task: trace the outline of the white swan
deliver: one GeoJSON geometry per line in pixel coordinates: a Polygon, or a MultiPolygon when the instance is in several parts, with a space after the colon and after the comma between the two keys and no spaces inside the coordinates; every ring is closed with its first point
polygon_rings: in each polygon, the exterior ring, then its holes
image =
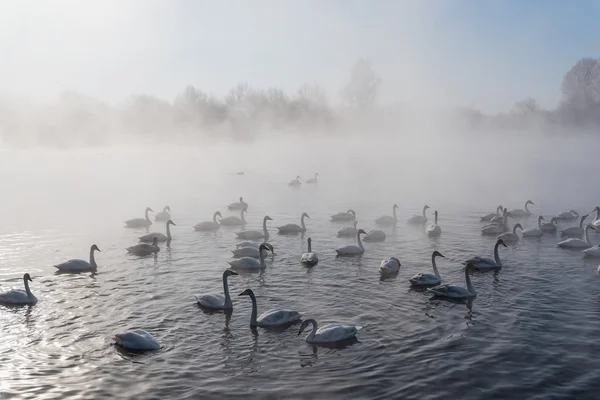
{"type": "Polygon", "coordinates": [[[336,249],[337,255],[342,256],[350,256],[359,255],[364,253],[364,248],[361,241],[360,234],[366,234],[365,230],[359,229],[356,234],[357,240],[357,245],[350,245],[341,247],[336,249]]]}
{"type": "Polygon", "coordinates": [[[304,220],[305,217],[310,218],[307,213],[304,212],[301,217],[301,225],[293,224],[287,224],[283,226],[277,227],[278,230],[280,234],[306,232],[306,228],[304,220]]]}
{"type": "Polygon", "coordinates": [[[545,233],[556,233],[557,229],[558,219],[554,217],[549,221],[551,222],[543,223],[541,226],[541,230],[545,233]]]}
{"type": "Polygon", "coordinates": [[[312,252],[311,242],[312,242],[310,236],[307,240],[307,252],[306,252],[301,255],[301,263],[302,263],[308,266],[313,266],[317,264],[318,262],[318,258],[317,254],[312,252]]]}
{"type": "Polygon", "coordinates": [[[600,257],[600,245],[597,245],[581,251],[583,252],[585,256],[590,257],[600,257]]]}
{"type": "Polygon", "coordinates": [[[155,221],[166,221],[170,219],[171,219],[171,217],[170,210],[171,212],[170,206],[165,206],[162,211],[155,214],[155,221]]]}
{"type": "Polygon", "coordinates": [[[343,227],[337,232],[337,236],[340,237],[352,237],[356,235],[357,231],[357,225],[358,221],[354,221],[353,227],[343,227]]]}
{"type": "Polygon", "coordinates": [[[397,223],[397,219],[396,210],[398,208],[397,204],[393,204],[393,216],[385,216],[385,215],[376,219],[375,222],[376,224],[384,226],[392,226],[396,224],[397,223]]]}
{"type": "Polygon", "coordinates": [[[558,212],[555,217],[560,220],[571,220],[576,218],[580,216],[579,215],[576,211],[571,209],[571,210],[568,211],[558,212]]]}
{"type": "Polygon", "coordinates": [[[417,215],[413,216],[407,220],[408,225],[409,224],[413,224],[417,225],[419,224],[423,224],[427,222],[426,210],[431,207],[427,205],[425,205],[422,211],[422,215],[417,215]]]}
{"type": "Polygon", "coordinates": [[[156,253],[160,251],[160,249],[157,244],[157,239],[158,238],[154,237],[151,245],[146,243],[141,243],[127,248],[127,252],[140,256],[145,256],[156,253]]]}
{"type": "Polygon", "coordinates": [[[306,181],[307,184],[314,184],[318,183],[318,179],[316,178],[320,175],[317,173],[315,173],[314,178],[311,178],[306,181]]]}
{"type": "Polygon", "coordinates": [[[400,260],[398,258],[394,257],[390,257],[390,258],[386,260],[382,260],[380,265],[379,267],[379,271],[380,275],[384,276],[390,276],[398,273],[401,266],[400,260]]]}
{"type": "MultiPolygon", "coordinates": [[[[582,216],[581,215],[579,226],[571,227],[565,229],[561,231],[561,236],[571,237],[578,238],[582,238],[584,233],[584,231],[583,224],[588,215],[587,214],[582,216]]],[[[592,225],[593,227],[593,222],[592,225]]]]}
{"type": "Polygon", "coordinates": [[[144,330],[134,330],[132,331],[128,331],[124,333],[116,334],[113,339],[119,345],[124,348],[132,350],[156,350],[161,348],[159,343],[151,334],[144,330]]]}
{"type": "Polygon", "coordinates": [[[301,185],[301,181],[300,180],[301,178],[298,174],[296,178],[297,179],[292,180],[288,185],[293,187],[297,187],[301,185]]]}
{"type": "Polygon", "coordinates": [[[434,223],[428,226],[427,225],[426,232],[429,237],[436,237],[441,235],[441,228],[438,224],[438,210],[434,211],[434,223]]]}
{"type": "Polygon", "coordinates": [[[506,232],[499,235],[497,237],[498,240],[502,240],[505,242],[511,242],[513,243],[519,241],[519,237],[516,232],[517,228],[518,229],[524,230],[520,223],[518,223],[514,225],[512,232],[506,232]]]}
{"type": "Polygon", "coordinates": [[[386,237],[386,233],[381,230],[372,230],[367,233],[363,239],[366,242],[378,242],[385,241],[386,237]]]}
{"type": "Polygon", "coordinates": [[[267,327],[271,327],[285,325],[300,320],[302,313],[294,310],[272,309],[263,313],[257,318],[257,308],[256,297],[251,289],[247,289],[237,296],[249,296],[252,301],[252,311],[250,323],[251,326],[267,327]]]}
{"type": "Polygon", "coordinates": [[[507,223],[507,219],[510,214],[508,212],[506,207],[503,212],[503,222],[498,222],[492,223],[484,226],[481,230],[484,235],[497,235],[506,232],[508,229],[507,223]]]}
{"type": "Polygon", "coordinates": [[[0,303],[15,305],[19,305],[34,304],[37,302],[37,298],[34,296],[29,287],[29,281],[33,281],[29,274],[27,272],[23,277],[25,291],[21,290],[14,289],[0,294],[0,303]]]}
{"type": "Polygon", "coordinates": [[[259,246],[259,260],[251,257],[243,257],[238,259],[232,260],[228,262],[232,268],[237,269],[254,270],[265,269],[266,267],[263,250],[267,250],[271,251],[272,247],[268,246],[264,243],[259,246]]]}
{"type": "Polygon", "coordinates": [[[238,232],[236,234],[238,239],[256,240],[259,239],[268,239],[269,235],[266,224],[268,220],[272,220],[272,218],[266,215],[263,219],[263,231],[251,231],[253,230],[238,232]]]}
{"type": "Polygon", "coordinates": [[[592,223],[593,226],[597,228],[599,228],[600,226],[600,207],[598,206],[596,206],[593,210],[592,212],[596,211],[596,215],[592,223]]]}
{"type": "Polygon", "coordinates": [[[532,214],[528,208],[528,204],[535,205],[531,200],[527,200],[524,206],[524,209],[514,209],[508,212],[514,217],[523,217],[532,215],[532,214]]]}
{"type": "Polygon", "coordinates": [[[436,257],[440,257],[445,258],[440,252],[434,251],[431,258],[434,274],[428,274],[420,273],[412,277],[409,281],[413,286],[422,287],[429,287],[439,285],[441,282],[441,277],[438,271],[436,263],[436,257]]]}
{"type": "Polygon", "coordinates": [[[356,219],[356,214],[354,210],[350,209],[346,211],[348,212],[340,212],[331,216],[331,220],[334,221],[338,222],[347,221],[352,221],[356,219]]]}
{"type": "Polygon", "coordinates": [[[169,219],[166,223],[166,235],[159,232],[155,232],[144,235],[138,238],[142,242],[152,242],[156,238],[157,242],[170,242],[172,239],[170,228],[170,225],[177,226],[173,221],[169,219]]]}
{"type": "MultiPolygon", "coordinates": [[[[266,255],[266,250],[259,251],[259,246],[256,247],[252,246],[243,247],[232,250],[233,256],[237,258],[246,257],[250,257],[258,259],[261,251],[265,257],[266,255]]],[[[274,250],[272,245],[266,242],[262,243],[268,247],[272,254],[274,250]]]]}
{"type": "Polygon", "coordinates": [[[541,228],[541,222],[544,218],[544,217],[540,215],[537,220],[537,227],[531,228],[526,229],[522,231],[522,236],[525,237],[540,237],[544,234],[541,228]]]}
{"type": "Polygon", "coordinates": [[[241,209],[241,216],[240,218],[233,216],[226,217],[221,219],[219,222],[221,225],[228,226],[238,226],[245,225],[246,221],[244,215],[247,211],[247,210],[248,209],[245,208],[241,209]]]}
{"type": "Polygon", "coordinates": [[[590,224],[586,224],[584,231],[584,239],[578,238],[570,238],[565,240],[558,243],[558,246],[562,248],[588,248],[592,247],[589,237],[589,229],[597,230],[590,224]]]}
{"type": "Polygon", "coordinates": [[[89,262],[81,259],[72,259],[62,263],[54,266],[56,268],[60,271],[77,272],[93,270],[97,270],[97,265],[95,261],[94,255],[94,251],[100,251],[97,245],[93,244],[90,249],[89,258],[89,262]]]}
{"type": "Polygon", "coordinates": [[[194,225],[194,230],[199,231],[214,231],[219,229],[221,225],[217,222],[216,217],[218,216],[222,218],[222,214],[218,211],[213,214],[213,220],[211,221],[204,221],[194,225]]]}
{"type": "Polygon", "coordinates": [[[497,208],[495,213],[491,213],[484,216],[480,218],[480,221],[483,222],[491,221],[493,217],[498,217],[502,218],[502,214],[501,213],[503,210],[503,206],[501,205],[500,204],[497,208]]]}
{"type": "Polygon", "coordinates": [[[248,204],[247,203],[243,201],[243,197],[239,197],[239,202],[235,202],[228,205],[227,208],[232,211],[241,210],[245,208],[247,209],[248,208],[248,204]]]}
{"type": "Polygon", "coordinates": [[[485,258],[477,256],[466,261],[465,264],[474,268],[479,271],[498,270],[502,268],[502,264],[499,256],[498,249],[500,245],[507,247],[507,246],[502,239],[498,239],[494,247],[494,259],[485,258]]]}
{"type": "Polygon", "coordinates": [[[228,287],[228,277],[232,275],[235,276],[239,274],[237,272],[226,269],[222,275],[223,289],[224,295],[218,294],[218,293],[199,295],[201,296],[195,296],[198,304],[203,307],[213,309],[218,309],[229,310],[233,309],[233,306],[228,287]]]}
{"type": "Polygon", "coordinates": [[[310,325],[312,325],[312,331],[306,336],[305,341],[310,344],[320,344],[340,342],[346,340],[354,338],[358,332],[363,327],[359,326],[349,326],[337,324],[329,324],[319,327],[315,319],[307,319],[302,322],[299,331],[298,336],[310,325]]]}
{"type": "Polygon", "coordinates": [[[467,287],[465,288],[461,286],[455,285],[447,284],[436,286],[432,288],[428,288],[427,290],[436,296],[449,298],[456,299],[467,299],[476,297],[477,293],[472,285],[469,275],[469,270],[470,268],[468,264],[465,268],[465,279],[467,287]]]}
{"type": "Polygon", "coordinates": [[[149,227],[152,223],[148,216],[148,212],[153,212],[153,210],[149,207],[148,206],[145,210],[145,218],[136,218],[125,221],[126,227],[128,228],[132,228],[149,227]]]}
{"type": "Polygon", "coordinates": [[[503,223],[504,219],[504,215],[508,215],[512,217],[512,215],[509,215],[507,207],[502,210],[502,215],[494,216],[490,221],[491,224],[496,223],[503,223]]]}

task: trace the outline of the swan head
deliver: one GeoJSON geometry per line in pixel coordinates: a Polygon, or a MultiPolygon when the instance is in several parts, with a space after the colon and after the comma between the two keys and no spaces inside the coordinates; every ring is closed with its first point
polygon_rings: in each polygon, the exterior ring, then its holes
{"type": "Polygon", "coordinates": [[[524,204],[529,205],[527,204],[535,205],[531,200],[526,200],[528,201],[524,204]]]}
{"type": "Polygon", "coordinates": [[[168,205],[164,207],[163,210],[164,211],[166,211],[171,212],[170,205],[169,207],[168,205]]]}
{"type": "Polygon", "coordinates": [[[319,173],[315,173],[315,177],[319,176],[319,173]]]}
{"type": "Polygon", "coordinates": [[[428,209],[431,207],[427,205],[425,205],[424,208],[424,210],[428,209]]]}
{"type": "Polygon", "coordinates": [[[523,228],[521,224],[519,223],[518,223],[514,225],[513,230],[514,231],[518,228],[522,230],[523,230],[523,228]]]}
{"type": "Polygon", "coordinates": [[[261,252],[263,250],[267,250],[272,252],[273,254],[274,249],[272,245],[268,243],[264,242],[266,243],[262,243],[259,247],[259,252],[261,252]]]}
{"type": "Polygon", "coordinates": [[[265,216],[264,219],[265,221],[269,220],[272,221],[273,219],[269,216],[265,216]]]}
{"type": "Polygon", "coordinates": [[[297,180],[301,180],[301,178],[298,174],[296,178],[297,180]]]}
{"type": "Polygon", "coordinates": [[[214,215],[215,217],[218,216],[222,218],[222,216],[220,212],[221,211],[217,211],[217,213],[216,211],[214,215]]]}
{"type": "Polygon", "coordinates": [[[354,210],[353,209],[349,209],[348,208],[347,213],[352,214],[355,218],[356,216],[356,214],[354,210]]]}
{"type": "Polygon", "coordinates": [[[30,277],[29,273],[25,273],[23,277],[24,280],[33,282],[32,278],[30,277]]]}
{"type": "Polygon", "coordinates": [[[309,245],[310,246],[312,242],[312,240],[309,236],[307,239],[308,246],[309,245]]]}
{"type": "Polygon", "coordinates": [[[359,229],[357,233],[357,235],[363,234],[367,234],[367,232],[362,229],[359,229]]]}
{"type": "Polygon", "coordinates": [[[313,324],[314,320],[310,319],[306,319],[308,320],[304,320],[300,326],[298,334],[298,336],[302,334],[302,333],[309,325],[313,324]]]}
{"type": "Polygon", "coordinates": [[[503,245],[504,247],[508,247],[507,246],[503,240],[502,239],[498,239],[497,244],[503,245]]]}
{"type": "Polygon", "coordinates": [[[576,217],[579,217],[579,213],[578,215],[577,211],[571,209],[570,211],[569,209],[569,213],[576,217]]]}
{"type": "Polygon", "coordinates": [[[176,225],[171,219],[170,219],[169,219],[166,224],[169,225],[177,226],[176,225]]]}
{"type": "Polygon", "coordinates": [[[445,258],[444,254],[443,256],[439,251],[435,251],[432,253],[432,257],[440,257],[445,258]]]}
{"type": "Polygon", "coordinates": [[[240,275],[238,273],[232,270],[228,269],[226,269],[223,274],[224,277],[240,275]]]}
{"type": "Polygon", "coordinates": [[[154,212],[153,209],[152,209],[149,207],[147,207],[145,211],[146,212],[154,212]]]}
{"type": "Polygon", "coordinates": [[[242,210],[241,212],[243,213],[247,213],[248,212],[248,208],[246,205],[242,210]]]}
{"type": "Polygon", "coordinates": [[[305,217],[310,219],[310,216],[305,212],[304,212],[301,217],[301,218],[305,217]]]}
{"type": "Polygon", "coordinates": [[[552,219],[551,217],[550,223],[557,225],[558,225],[558,218],[554,217],[552,219]]]}
{"type": "Polygon", "coordinates": [[[584,214],[586,215],[581,216],[581,222],[583,222],[588,216],[588,214],[584,214]]]}
{"type": "Polygon", "coordinates": [[[239,200],[240,203],[243,203],[243,197],[240,197],[239,200]]]}
{"type": "Polygon", "coordinates": [[[396,257],[390,257],[390,260],[393,260],[397,262],[400,267],[401,265],[400,260],[396,257]]]}
{"type": "Polygon", "coordinates": [[[246,289],[241,293],[237,296],[247,296],[254,297],[254,294],[252,290],[250,289],[246,289]]]}
{"type": "Polygon", "coordinates": [[[600,206],[596,206],[592,211],[593,212],[600,211],[600,206]]]}
{"type": "Polygon", "coordinates": [[[539,217],[538,215],[538,221],[544,220],[544,218],[541,214],[539,217]]]}
{"type": "Polygon", "coordinates": [[[394,204],[393,207],[393,209],[395,209],[399,208],[397,204],[394,204]]]}
{"type": "Polygon", "coordinates": [[[91,251],[96,251],[101,252],[99,248],[98,248],[96,244],[93,244],[91,247],[91,251]]]}
{"type": "Polygon", "coordinates": [[[438,216],[438,212],[436,209],[434,212],[434,216],[437,217],[438,216]]]}

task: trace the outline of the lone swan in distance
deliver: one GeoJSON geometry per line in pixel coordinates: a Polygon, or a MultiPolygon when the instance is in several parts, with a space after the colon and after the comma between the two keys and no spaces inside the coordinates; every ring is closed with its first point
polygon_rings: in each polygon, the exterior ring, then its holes
{"type": "Polygon", "coordinates": [[[314,178],[311,178],[306,181],[307,184],[314,184],[318,183],[318,179],[317,179],[319,175],[318,173],[315,173],[314,178]]]}
{"type": "Polygon", "coordinates": [[[170,210],[171,212],[170,206],[165,206],[162,211],[155,214],[155,221],[166,221],[170,219],[171,219],[171,217],[170,210]]]}
{"type": "Polygon", "coordinates": [[[120,346],[127,349],[140,351],[147,350],[156,350],[161,348],[159,343],[151,334],[144,330],[132,330],[124,333],[116,334],[113,339],[120,346]]]}
{"type": "Polygon", "coordinates": [[[269,233],[267,229],[267,221],[272,221],[272,218],[267,215],[263,219],[263,231],[258,231],[254,230],[254,231],[251,230],[239,232],[236,233],[238,239],[254,240],[261,239],[269,239],[269,233]]]}
{"type": "Polygon", "coordinates": [[[311,244],[313,240],[309,237],[307,240],[307,252],[303,253],[301,256],[301,262],[306,265],[311,267],[317,264],[318,262],[318,258],[317,254],[312,252],[312,248],[311,244]]]}
{"type": "Polygon", "coordinates": [[[479,271],[498,270],[502,268],[502,264],[499,255],[498,250],[500,245],[507,247],[502,239],[498,239],[494,247],[494,259],[485,258],[477,256],[466,261],[467,267],[471,267],[479,271]]]}
{"type": "Polygon", "coordinates": [[[136,228],[149,227],[152,223],[148,216],[148,212],[153,212],[153,210],[149,207],[148,206],[145,210],[145,218],[136,218],[125,221],[126,227],[129,228],[136,228]]]}
{"type": "Polygon", "coordinates": [[[358,221],[354,221],[354,223],[352,227],[343,227],[337,232],[337,236],[340,237],[352,237],[356,235],[358,229],[357,228],[358,221]]]}
{"type": "Polygon", "coordinates": [[[287,224],[283,226],[277,227],[278,230],[280,234],[290,234],[295,233],[306,232],[306,228],[304,220],[306,218],[310,218],[307,213],[304,212],[301,216],[301,225],[293,224],[287,224]]]}
{"type": "Polygon", "coordinates": [[[508,212],[514,217],[524,217],[532,215],[532,214],[528,208],[528,205],[535,205],[531,200],[527,200],[524,206],[524,209],[514,209],[508,212]]]}
{"type": "Polygon", "coordinates": [[[257,304],[255,295],[251,289],[247,289],[237,296],[249,296],[252,301],[252,310],[250,322],[250,325],[254,327],[271,327],[284,325],[292,323],[301,319],[302,313],[294,310],[274,309],[269,310],[263,313],[257,318],[257,304]]]}
{"type": "Polygon", "coordinates": [[[302,184],[301,182],[301,178],[298,174],[296,178],[297,179],[292,180],[288,185],[292,187],[298,187],[302,184]]]}
{"type": "Polygon", "coordinates": [[[434,251],[431,258],[434,274],[420,273],[412,277],[409,281],[412,286],[423,287],[429,287],[439,285],[441,282],[441,277],[438,271],[436,263],[436,257],[440,257],[445,258],[440,252],[434,251]]]}
{"type": "Polygon", "coordinates": [[[220,220],[220,224],[224,226],[238,226],[245,225],[246,221],[244,215],[247,211],[247,208],[243,208],[240,213],[242,213],[241,214],[240,218],[233,216],[225,217],[220,220]]]}
{"type": "Polygon", "coordinates": [[[94,254],[95,251],[101,252],[97,245],[93,244],[90,249],[89,258],[89,262],[81,259],[72,259],[67,261],[53,266],[60,271],[69,272],[79,272],[95,270],[97,269],[97,265],[95,261],[94,254]]]}
{"type": "Polygon", "coordinates": [[[544,233],[541,228],[542,222],[543,219],[544,221],[544,217],[540,215],[537,219],[537,227],[531,228],[526,229],[522,231],[522,236],[525,237],[541,237],[544,233]]]}
{"type": "Polygon", "coordinates": [[[357,245],[351,245],[340,247],[335,250],[338,256],[350,256],[359,255],[364,253],[364,248],[361,241],[360,234],[366,234],[365,230],[359,229],[356,235],[357,241],[357,245]]]}
{"type": "Polygon", "coordinates": [[[340,212],[331,216],[331,220],[336,222],[340,222],[353,221],[356,219],[356,214],[354,210],[350,209],[346,211],[348,212],[340,212]]]}
{"type": "Polygon", "coordinates": [[[438,210],[434,211],[434,223],[428,226],[427,225],[426,232],[429,237],[436,237],[441,235],[441,228],[438,224],[438,210]]]}
{"type": "Polygon", "coordinates": [[[157,244],[157,239],[158,238],[154,237],[152,243],[153,244],[141,243],[127,248],[127,251],[132,254],[139,256],[145,256],[155,254],[160,251],[160,249],[157,244]]]}
{"type": "Polygon", "coordinates": [[[502,240],[505,242],[516,243],[520,239],[516,232],[518,228],[519,229],[523,230],[523,229],[520,223],[518,223],[514,225],[512,232],[506,232],[499,235],[497,237],[498,240],[502,240]]]}
{"type": "Polygon", "coordinates": [[[239,197],[239,202],[236,202],[232,203],[227,206],[228,210],[233,211],[241,210],[245,208],[247,209],[248,208],[248,204],[247,203],[243,201],[243,197],[239,197]]]}
{"type": "Polygon", "coordinates": [[[236,276],[239,274],[237,272],[227,269],[223,273],[222,278],[224,295],[218,294],[206,294],[198,296],[195,296],[198,304],[203,307],[211,309],[232,310],[233,306],[228,287],[228,277],[234,275],[232,276],[236,276]]]}
{"type": "Polygon", "coordinates": [[[166,235],[159,232],[155,232],[144,235],[138,238],[142,242],[152,242],[155,238],[159,242],[170,242],[172,239],[170,228],[170,225],[177,226],[173,221],[169,219],[166,223],[166,235]]]}
{"type": "Polygon", "coordinates": [[[302,322],[299,331],[298,336],[310,325],[312,325],[312,331],[306,336],[305,341],[310,344],[323,344],[339,342],[355,338],[358,331],[363,328],[360,326],[349,326],[337,324],[329,324],[319,327],[315,319],[307,319],[302,322]]]}
{"type": "Polygon", "coordinates": [[[406,223],[415,225],[424,224],[427,222],[426,210],[431,207],[427,205],[425,205],[422,211],[422,215],[417,215],[413,216],[406,221],[408,222],[406,223]]]}
{"type": "Polygon", "coordinates": [[[27,272],[23,277],[24,284],[25,290],[19,290],[15,289],[1,293],[0,294],[0,303],[14,305],[32,305],[37,303],[37,299],[30,290],[28,282],[34,282],[27,272]]]}
{"type": "Polygon", "coordinates": [[[218,216],[222,218],[222,214],[218,211],[213,214],[213,218],[212,221],[204,221],[194,225],[194,230],[199,231],[215,231],[219,229],[221,225],[217,222],[216,217],[218,216]]]}
{"type": "Polygon", "coordinates": [[[476,297],[477,293],[472,285],[469,274],[469,269],[471,268],[468,264],[465,269],[465,279],[467,287],[458,286],[458,285],[447,284],[436,286],[432,288],[427,288],[428,291],[436,296],[441,297],[455,299],[468,299],[476,297]]]}
{"type": "Polygon", "coordinates": [[[393,216],[389,216],[385,215],[376,219],[375,222],[377,225],[386,226],[392,226],[396,224],[397,223],[397,219],[396,210],[398,208],[397,204],[394,204],[392,208],[393,208],[393,216]]]}

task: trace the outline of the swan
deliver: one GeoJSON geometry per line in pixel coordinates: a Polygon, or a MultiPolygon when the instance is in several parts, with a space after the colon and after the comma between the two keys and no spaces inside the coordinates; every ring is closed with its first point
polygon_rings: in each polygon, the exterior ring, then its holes
{"type": "Polygon", "coordinates": [[[224,295],[218,294],[206,294],[198,296],[195,296],[198,304],[203,307],[213,309],[218,309],[229,310],[233,309],[233,306],[229,292],[228,285],[228,277],[233,275],[234,276],[240,275],[237,272],[227,269],[222,273],[222,278],[224,295]]]}
{"type": "Polygon", "coordinates": [[[583,252],[585,256],[592,257],[600,257],[600,245],[597,245],[581,251],[583,252]]]}
{"type": "Polygon", "coordinates": [[[560,220],[571,220],[576,218],[580,216],[579,215],[576,211],[571,209],[572,210],[567,211],[559,212],[556,214],[556,218],[560,220]]]}
{"type": "Polygon", "coordinates": [[[37,301],[37,299],[30,290],[28,282],[33,281],[29,274],[25,273],[23,277],[25,291],[21,290],[14,289],[0,294],[0,303],[16,305],[35,304],[37,301]]]}
{"type": "Polygon", "coordinates": [[[56,268],[60,271],[65,271],[76,272],[93,270],[97,270],[97,265],[95,261],[94,255],[94,251],[100,251],[96,244],[93,244],[90,249],[89,258],[89,262],[84,260],[78,259],[72,259],[62,263],[54,266],[56,268]]]}
{"type": "Polygon", "coordinates": [[[154,254],[160,251],[160,249],[157,244],[157,239],[158,238],[154,237],[151,245],[146,243],[141,243],[127,248],[127,252],[140,256],[146,256],[154,253],[154,254]]]}
{"type": "Polygon", "coordinates": [[[166,223],[166,230],[167,234],[166,235],[162,233],[157,232],[149,233],[138,238],[142,242],[151,242],[155,239],[159,242],[169,242],[173,239],[172,238],[170,230],[170,225],[176,226],[176,225],[173,221],[169,219],[166,223]]]}
{"type": "Polygon", "coordinates": [[[255,240],[258,239],[268,239],[269,235],[266,224],[268,220],[272,220],[272,218],[268,216],[265,216],[263,220],[263,231],[247,231],[237,232],[236,234],[239,239],[255,240]]]}
{"type": "Polygon", "coordinates": [[[438,210],[434,211],[434,223],[428,226],[427,225],[426,232],[429,237],[436,237],[441,235],[441,228],[438,224],[438,210]]]}
{"type": "Polygon", "coordinates": [[[256,270],[261,269],[265,269],[266,267],[263,250],[267,250],[272,251],[273,247],[264,243],[259,246],[259,261],[251,257],[243,257],[238,259],[232,260],[228,262],[232,268],[237,269],[256,270]]]}
{"type": "Polygon", "coordinates": [[[541,225],[541,230],[545,233],[556,233],[557,229],[558,219],[554,216],[550,221],[549,223],[545,223],[541,225]]]}
{"type": "Polygon", "coordinates": [[[435,286],[441,284],[441,278],[437,268],[436,261],[436,257],[440,257],[444,258],[446,257],[439,252],[434,250],[431,257],[434,274],[428,274],[420,273],[412,277],[409,281],[413,286],[426,287],[435,286]]]}
{"type": "Polygon", "coordinates": [[[237,296],[249,296],[252,301],[252,311],[250,325],[254,327],[258,326],[263,327],[270,327],[284,325],[300,320],[302,313],[294,310],[282,310],[272,309],[263,313],[257,318],[257,308],[256,297],[251,289],[247,289],[237,296]]]}
{"type": "Polygon", "coordinates": [[[514,217],[523,217],[532,215],[528,208],[528,204],[535,205],[531,200],[527,200],[524,206],[524,209],[514,209],[510,211],[510,214],[514,217]]]}
{"type": "MultiPolygon", "coordinates": [[[[245,257],[260,258],[259,247],[247,246],[248,247],[243,247],[232,250],[233,255],[237,258],[245,257]]],[[[269,249],[273,254],[273,246],[265,241],[264,243],[269,249]]],[[[267,250],[262,250],[264,256],[264,252],[267,250]]]]}
{"type": "Polygon", "coordinates": [[[346,211],[348,212],[340,212],[331,216],[331,220],[334,221],[352,221],[356,219],[356,214],[354,210],[350,209],[346,211]]]}
{"type": "Polygon", "coordinates": [[[502,239],[498,239],[494,247],[494,260],[477,256],[466,261],[467,267],[471,266],[472,267],[479,271],[498,270],[502,268],[502,264],[499,256],[498,249],[500,245],[507,247],[507,246],[502,239]]]}
{"type": "Polygon", "coordinates": [[[307,213],[304,212],[301,217],[301,225],[293,224],[287,224],[283,226],[277,227],[278,231],[282,234],[289,233],[293,233],[306,232],[306,228],[304,220],[305,217],[310,218],[307,213]]]}
{"type": "Polygon", "coordinates": [[[294,187],[300,186],[301,184],[300,178],[301,180],[301,178],[298,174],[296,178],[297,179],[292,180],[288,185],[294,187]]]}
{"type": "Polygon", "coordinates": [[[520,223],[518,223],[514,225],[512,232],[506,232],[499,235],[497,237],[498,240],[502,240],[505,242],[515,242],[519,241],[519,237],[516,232],[517,228],[518,229],[524,230],[520,223]]]}
{"type": "Polygon", "coordinates": [[[251,247],[258,249],[261,243],[256,242],[252,241],[241,241],[236,243],[236,248],[251,247]]]}
{"type": "Polygon", "coordinates": [[[120,334],[116,334],[113,339],[119,345],[124,348],[132,350],[156,350],[161,348],[159,343],[151,334],[144,330],[134,330],[133,331],[129,331],[120,334]]]}
{"type": "Polygon", "coordinates": [[[311,178],[306,181],[307,184],[314,184],[318,183],[318,179],[316,178],[320,175],[317,173],[315,173],[314,178],[311,178]]]}
{"type": "Polygon", "coordinates": [[[504,208],[502,212],[502,215],[493,217],[490,221],[491,224],[498,223],[503,223],[505,214],[508,216],[512,217],[513,216],[509,213],[508,212],[507,208],[504,208]]]}
{"type": "Polygon", "coordinates": [[[317,264],[318,263],[318,259],[317,254],[312,252],[311,243],[312,241],[310,237],[307,240],[307,248],[308,246],[307,252],[302,254],[301,258],[301,262],[306,265],[309,266],[313,266],[317,264]]]}
{"type": "Polygon", "coordinates": [[[381,261],[381,263],[379,267],[379,271],[380,275],[384,276],[388,276],[393,275],[398,273],[401,266],[401,264],[398,258],[394,257],[390,257],[389,259],[381,261]]]}
{"type": "Polygon", "coordinates": [[[481,229],[482,234],[489,235],[497,235],[503,233],[507,231],[507,219],[510,214],[505,207],[503,214],[503,222],[497,222],[486,225],[481,229]]]}
{"type": "Polygon", "coordinates": [[[306,336],[305,341],[310,344],[329,343],[333,343],[355,338],[356,334],[363,328],[360,326],[348,326],[337,324],[329,324],[319,327],[315,319],[306,319],[301,324],[298,336],[310,325],[312,325],[312,331],[306,336]]]}
{"type": "Polygon", "coordinates": [[[592,223],[593,226],[598,228],[599,226],[600,228],[600,207],[598,206],[596,206],[593,210],[592,212],[596,211],[596,215],[592,223]]]}
{"type": "Polygon", "coordinates": [[[232,211],[241,210],[245,208],[247,209],[248,208],[248,204],[247,203],[243,201],[243,197],[239,197],[239,202],[235,202],[228,205],[227,208],[232,211]]]}
{"type": "Polygon", "coordinates": [[[170,210],[171,212],[170,206],[165,206],[163,209],[163,211],[159,212],[155,215],[155,221],[166,221],[172,218],[171,217],[170,210]]]}
{"type": "Polygon", "coordinates": [[[491,221],[494,217],[498,217],[502,218],[501,212],[503,211],[503,206],[501,205],[500,204],[497,208],[495,213],[491,213],[484,216],[480,218],[480,221],[483,222],[491,221]]]}
{"type": "Polygon", "coordinates": [[[537,220],[538,220],[538,222],[537,227],[533,228],[529,228],[525,230],[522,231],[522,236],[525,237],[540,237],[544,234],[541,228],[541,222],[544,218],[544,217],[540,215],[537,220]]]}
{"type": "Polygon", "coordinates": [[[351,245],[340,247],[335,250],[339,256],[348,256],[359,255],[364,253],[364,248],[361,241],[360,234],[366,234],[365,230],[359,229],[356,234],[357,240],[357,245],[351,245]]]}
{"type": "Polygon", "coordinates": [[[386,233],[381,230],[372,230],[367,233],[363,239],[366,242],[380,242],[385,241],[386,237],[386,233]]]}
{"type": "Polygon", "coordinates": [[[221,225],[228,226],[238,226],[245,225],[246,221],[243,214],[247,212],[247,208],[243,208],[242,210],[241,208],[241,216],[240,218],[233,216],[231,216],[223,218],[219,221],[221,225]]]}
{"type": "Polygon", "coordinates": [[[152,223],[148,216],[148,212],[153,212],[153,210],[149,207],[148,206],[145,210],[145,218],[136,218],[125,221],[126,227],[131,228],[149,227],[152,223]]]}
{"type": "Polygon", "coordinates": [[[422,215],[417,215],[413,216],[407,220],[408,225],[409,224],[413,224],[417,225],[419,224],[423,224],[427,222],[426,210],[431,207],[427,205],[425,205],[422,211],[422,215]]]}
{"type": "Polygon", "coordinates": [[[465,279],[467,287],[465,288],[461,286],[448,284],[441,285],[426,289],[429,290],[428,291],[436,296],[449,298],[456,299],[467,299],[476,297],[477,293],[473,287],[469,275],[469,271],[470,267],[468,264],[465,270],[465,279]]]}
{"type": "Polygon", "coordinates": [[[397,219],[396,210],[398,208],[397,204],[393,204],[393,216],[383,216],[376,219],[375,222],[376,224],[386,226],[391,226],[396,224],[397,223],[397,219]]]}
{"type": "Polygon", "coordinates": [[[194,225],[194,230],[199,231],[214,231],[219,229],[221,225],[217,222],[216,217],[218,216],[222,218],[220,211],[218,211],[213,214],[213,218],[212,221],[204,221],[194,225]]]}
{"type": "Polygon", "coordinates": [[[344,227],[337,232],[337,236],[340,237],[351,237],[355,235],[356,235],[357,229],[357,225],[358,221],[354,221],[353,227],[344,227]]]}
{"type": "Polygon", "coordinates": [[[565,229],[561,231],[561,236],[580,238],[583,237],[584,232],[583,223],[585,219],[586,219],[588,215],[587,214],[580,217],[580,221],[579,226],[571,227],[565,229]]]}
{"type": "Polygon", "coordinates": [[[590,224],[586,224],[584,231],[584,239],[576,238],[570,238],[565,240],[558,243],[558,246],[564,248],[588,248],[592,247],[589,237],[589,229],[597,230],[590,224]]]}

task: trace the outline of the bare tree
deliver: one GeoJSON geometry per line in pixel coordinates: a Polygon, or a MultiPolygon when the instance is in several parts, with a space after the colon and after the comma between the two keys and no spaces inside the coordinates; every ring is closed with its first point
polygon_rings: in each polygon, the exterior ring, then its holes
{"type": "Polygon", "coordinates": [[[382,82],[381,78],[373,69],[370,61],[364,58],[359,58],[354,64],[351,70],[350,80],[345,86],[342,91],[342,99],[348,104],[360,108],[367,108],[372,106],[376,100],[379,88],[382,82]]]}

